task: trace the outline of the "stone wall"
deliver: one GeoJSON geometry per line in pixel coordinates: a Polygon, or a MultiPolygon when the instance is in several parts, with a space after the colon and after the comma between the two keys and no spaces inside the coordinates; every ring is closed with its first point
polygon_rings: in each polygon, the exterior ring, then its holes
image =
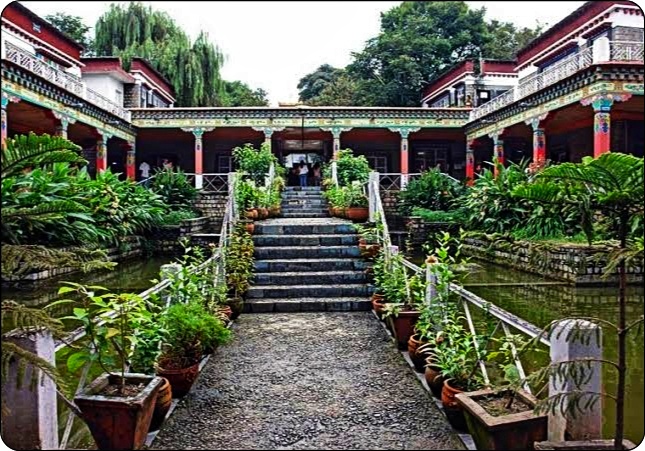
{"type": "Polygon", "coordinates": [[[405,231],[405,223],[403,218],[398,211],[398,199],[400,191],[396,190],[384,190],[380,192],[381,200],[387,221],[388,227],[391,231],[405,231]]]}
{"type": "MultiPolygon", "coordinates": [[[[599,245],[587,246],[574,244],[552,245],[539,244],[523,241],[512,242],[502,241],[493,242],[482,238],[467,238],[462,241],[462,254],[498,264],[556,279],[580,285],[603,284],[615,284],[619,280],[616,272],[602,279],[609,253],[616,248],[605,245],[599,245]]],[[[627,279],[629,283],[643,283],[643,264],[627,268],[627,279]]]]}
{"type": "Polygon", "coordinates": [[[193,234],[209,233],[214,231],[213,225],[213,221],[217,221],[215,217],[202,217],[184,220],[178,225],[169,225],[163,226],[156,230],[150,238],[153,243],[154,253],[182,253],[182,247],[179,240],[183,238],[191,238],[193,234]]]}
{"type": "Polygon", "coordinates": [[[223,193],[204,191],[200,191],[195,201],[193,202],[193,206],[201,212],[203,216],[211,217],[222,218],[224,214],[228,196],[228,193],[223,193]]]}
{"type": "Polygon", "coordinates": [[[644,36],[644,29],[642,28],[622,26],[616,26],[613,30],[613,41],[625,41],[638,42],[642,43],[644,36]]]}
{"type": "Polygon", "coordinates": [[[459,224],[452,223],[432,222],[425,221],[420,217],[412,217],[404,217],[407,234],[407,242],[406,253],[409,255],[422,250],[422,245],[428,241],[430,235],[444,231],[448,232],[453,236],[457,236],[459,229],[459,224]]]}

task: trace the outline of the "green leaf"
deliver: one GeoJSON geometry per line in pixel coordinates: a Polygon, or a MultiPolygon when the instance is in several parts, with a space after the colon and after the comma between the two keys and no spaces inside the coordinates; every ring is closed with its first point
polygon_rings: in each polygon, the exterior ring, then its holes
{"type": "Polygon", "coordinates": [[[74,373],[82,367],[86,363],[90,360],[90,356],[86,351],[82,351],[74,354],[70,355],[67,361],[67,367],[70,372],[74,373]]]}
{"type": "Polygon", "coordinates": [[[68,286],[61,286],[58,291],[58,295],[64,294],[66,293],[73,292],[77,291],[73,288],[68,286]]]}

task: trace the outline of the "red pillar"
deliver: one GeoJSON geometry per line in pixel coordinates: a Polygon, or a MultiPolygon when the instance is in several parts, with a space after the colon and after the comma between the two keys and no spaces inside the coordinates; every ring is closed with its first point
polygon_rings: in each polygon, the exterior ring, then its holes
{"type": "Polygon", "coordinates": [[[493,140],[494,166],[494,177],[498,177],[498,164],[502,166],[505,164],[504,147],[503,139],[501,137],[502,131],[489,135],[493,140]]]}
{"type": "Polygon", "coordinates": [[[604,153],[609,152],[611,143],[610,139],[611,135],[611,130],[610,111],[614,101],[626,101],[631,98],[631,94],[599,94],[582,100],[580,104],[587,105],[592,105],[594,112],[594,158],[598,157],[604,153]]]}
{"type": "Polygon", "coordinates": [[[467,143],[466,156],[466,184],[471,187],[474,182],[475,176],[475,167],[474,150],[475,140],[472,140],[467,143]]]}
{"type": "Polygon", "coordinates": [[[107,168],[107,143],[109,136],[105,133],[97,140],[96,149],[96,169],[97,173],[105,171],[107,168]]]}
{"type": "Polygon", "coordinates": [[[610,130],[611,126],[610,119],[610,111],[596,111],[594,115],[594,159],[605,153],[610,151],[610,130]]]}
{"type": "Polygon", "coordinates": [[[7,97],[6,94],[2,93],[2,97],[0,122],[1,140],[1,144],[2,148],[4,150],[7,137],[8,125],[7,109],[9,101],[8,95],[7,97]]]}
{"type": "Polygon", "coordinates": [[[136,163],[135,142],[128,142],[125,146],[127,152],[126,157],[126,177],[129,179],[134,181],[136,178],[136,163]]]}
{"type": "Polygon", "coordinates": [[[543,167],[546,162],[546,141],[544,120],[546,119],[548,113],[526,120],[525,123],[531,127],[533,131],[533,156],[531,165],[529,167],[531,171],[535,171],[543,167]]]}

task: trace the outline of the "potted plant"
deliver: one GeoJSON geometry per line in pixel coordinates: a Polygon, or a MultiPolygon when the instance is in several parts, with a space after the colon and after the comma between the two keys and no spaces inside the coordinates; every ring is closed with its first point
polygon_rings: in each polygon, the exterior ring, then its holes
{"type": "Polygon", "coordinates": [[[408,278],[405,267],[401,263],[401,253],[392,257],[392,264],[384,281],[384,288],[385,296],[388,302],[385,307],[383,317],[387,319],[394,334],[397,342],[398,348],[402,350],[406,349],[409,338],[413,333],[415,324],[420,315],[419,304],[424,302],[425,290],[423,281],[416,274],[408,278]]]}
{"type": "Polygon", "coordinates": [[[463,410],[468,428],[478,449],[499,450],[532,450],[534,442],[547,440],[547,414],[538,415],[534,411],[538,401],[533,395],[521,388],[522,383],[518,369],[514,361],[513,350],[526,345],[520,335],[510,335],[500,339],[490,339],[501,344],[499,349],[488,353],[487,359],[490,361],[501,356],[501,362],[498,366],[504,382],[496,389],[490,388],[457,394],[456,399],[463,410]]]}
{"type": "MultiPolygon", "coordinates": [[[[132,356],[134,343],[133,324],[150,316],[147,303],[138,295],[125,293],[116,295],[99,286],[90,287],[68,282],[59,289],[59,294],[74,293],[80,297],[80,306],[73,308],[73,315],[62,318],[79,322],[87,337],[88,345],[68,357],[67,366],[73,372],[88,364],[98,364],[104,373],[79,392],[74,399],[99,449],[137,449],[144,445],[152,418],[157,392],[164,381],[159,377],[126,371],[128,362],[132,356]],[[111,363],[116,363],[117,373],[112,370],[111,363]]],[[[69,298],[49,304],[78,303],[69,298]]]]}
{"type": "Polygon", "coordinates": [[[369,217],[368,199],[363,192],[362,184],[356,181],[345,188],[347,189],[346,214],[347,218],[353,221],[361,222],[365,222],[369,217]]]}
{"type": "Polygon", "coordinates": [[[217,345],[227,342],[230,336],[230,332],[220,320],[207,311],[203,305],[195,300],[187,303],[178,303],[171,306],[162,314],[161,323],[166,330],[162,345],[162,351],[157,363],[157,374],[169,380],[172,388],[173,396],[177,398],[185,396],[192,386],[198,375],[199,362],[205,354],[213,351],[217,345]]]}
{"type": "Polygon", "coordinates": [[[466,430],[467,427],[462,409],[455,399],[455,394],[467,391],[474,391],[480,389],[483,385],[480,376],[476,374],[480,362],[485,354],[485,337],[475,336],[463,328],[462,322],[466,319],[457,314],[447,321],[443,331],[445,335],[444,341],[433,349],[431,353],[432,360],[441,370],[441,375],[444,380],[441,395],[442,404],[447,417],[452,426],[460,430],[466,430]]]}

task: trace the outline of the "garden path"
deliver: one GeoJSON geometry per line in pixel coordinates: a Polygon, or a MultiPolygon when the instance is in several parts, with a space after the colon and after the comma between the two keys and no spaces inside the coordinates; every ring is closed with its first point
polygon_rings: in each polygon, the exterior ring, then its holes
{"type": "Polygon", "coordinates": [[[243,314],[234,324],[234,338],[231,343],[218,349],[206,364],[193,389],[179,404],[152,444],[154,449],[456,449],[464,449],[428,392],[422,387],[372,312],[322,312],[318,313],[272,313],[255,315],[243,314]]]}

